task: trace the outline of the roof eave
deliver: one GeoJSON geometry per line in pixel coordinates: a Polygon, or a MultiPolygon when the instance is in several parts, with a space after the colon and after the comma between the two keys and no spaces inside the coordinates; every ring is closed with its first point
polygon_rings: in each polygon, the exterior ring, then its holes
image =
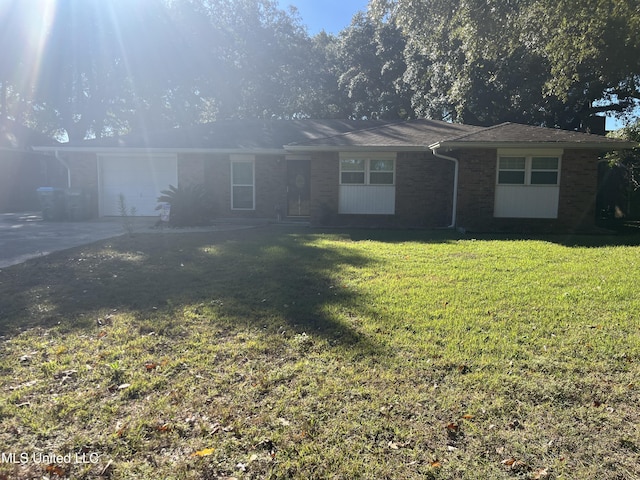
{"type": "Polygon", "coordinates": [[[33,147],[34,151],[47,152],[90,153],[101,154],[152,154],[156,153],[167,154],[199,154],[203,153],[226,154],[243,154],[282,155],[286,153],[286,149],[250,148],[186,148],[182,147],[178,148],[155,148],[133,147],[92,147],[70,146],[68,147],[33,147]]]}
{"type": "Polygon", "coordinates": [[[408,151],[423,151],[428,147],[425,145],[407,145],[403,146],[381,145],[370,145],[320,146],[288,145],[286,145],[285,150],[293,152],[360,152],[383,151],[395,152],[408,151]]]}
{"type": "Polygon", "coordinates": [[[443,141],[429,145],[429,149],[452,149],[485,148],[491,149],[500,148],[520,148],[524,149],[531,148],[547,148],[551,149],[555,148],[572,149],[587,149],[604,151],[621,150],[629,149],[638,147],[640,145],[633,142],[558,142],[457,142],[453,141],[451,142],[443,141]]]}

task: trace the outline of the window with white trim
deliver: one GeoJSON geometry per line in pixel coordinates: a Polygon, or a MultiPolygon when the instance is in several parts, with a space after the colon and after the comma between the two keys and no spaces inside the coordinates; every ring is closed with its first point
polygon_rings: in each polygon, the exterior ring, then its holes
{"type": "Polygon", "coordinates": [[[560,160],[559,156],[499,156],[498,163],[498,177],[497,181],[498,185],[558,185],[560,160]]]}
{"type": "Polygon", "coordinates": [[[340,181],[342,185],[393,185],[395,181],[395,160],[389,158],[385,159],[381,158],[341,157],[340,164],[340,181]]]}
{"type": "Polygon", "coordinates": [[[255,210],[255,157],[251,155],[231,155],[231,210],[255,210]]]}
{"type": "Polygon", "coordinates": [[[494,217],[511,218],[557,218],[558,212],[560,185],[560,175],[562,150],[543,149],[535,150],[514,149],[510,150],[498,150],[494,212],[494,217]]]}
{"type": "Polygon", "coordinates": [[[339,214],[353,214],[390,215],[395,213],[395,180],[396,154],[392,152],[352,153],[340,152],[339,201],[339,214]]]}

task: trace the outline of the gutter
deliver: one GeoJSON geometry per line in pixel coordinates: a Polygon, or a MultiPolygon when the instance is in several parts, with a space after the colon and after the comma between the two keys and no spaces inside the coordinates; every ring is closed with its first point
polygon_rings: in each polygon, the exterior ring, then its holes
{"type": "Polygon", "coordinates": [[[283,148],[282,149],[268,148],[246,148],[242,147],[236,148],[165,148],[129,147],[89,147],[76,146],[72,147],[34,147],[33,151],[44,152],[59,151],[73,153],[120,154],[150,155],[155,154],[242,154],[267,155],[283,155],[288,151],[283,148]]]}
{"type": "Polygon", "coordinates": [[[64,166],[67,171],[67,188],[71,189],[71,171],[69,166],[67,162],[60,155],[59,150],[54,150],[54,155],[57,160],[64,166]]]}
{"type": "Polygon", "coordinates": [[[585,149],[607,151],[627,149],[634,148],[638,146],[635,142],[625,141],[595,142],[597,141],[587,142],[545,142],[541,141],[519,142],[500,141],[484,142],[460,142],[453,140],[449,141],[438,142],[429,146],[429,148],[439,148],[443,147],[450,148],[477,148],[498,149],[502,148],[511,149],[585,149]]]}
{"type": "Polygon", "coordinates": [[[438,152],[438,146],[429,147],[435,157],[446,160],[454,162],[454,183],[453,188],[452,211],[452,215],[451,224],[447,227],[452,229],[456,227],[457,213],[458,182],[459,170],[459,163],[458,159],[450,156],[444,155],[438,152]]]}

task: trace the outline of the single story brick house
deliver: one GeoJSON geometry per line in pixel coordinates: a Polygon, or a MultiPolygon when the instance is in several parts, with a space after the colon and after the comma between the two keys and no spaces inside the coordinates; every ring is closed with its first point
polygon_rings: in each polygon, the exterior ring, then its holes
{"type": "Polygon", "coordinates": [[[118,197],[121,192],[140,215],[156,215],[158,193],[170,185],[202,184],[211,192],[217,218],[305,219],[312,225],[428,228],[459,227],[474,231],[528,230],[563,231],[594,227],[598,161],[603,152],[633,147],[633,143],[591,134],[507,123],[485,128],[433,120],[387,121],[373,120],[355,121],[298,119],[294,120],[232,120],[167,131],[94,140],[37,149],[52,154],[68,168],[70,188],[84,188],[93,192],[92,211],[95,216],[118,216],[118,197]]]}

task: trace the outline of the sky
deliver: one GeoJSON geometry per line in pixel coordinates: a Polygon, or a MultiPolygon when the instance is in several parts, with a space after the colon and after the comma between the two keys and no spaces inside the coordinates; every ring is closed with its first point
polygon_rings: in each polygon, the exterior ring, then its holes
{"type": "Polygon", "coordinates": [[[324,29],[328,33],[336,34],[349,25],[353,16],[359,11],[366,11],[368,0],[278,0],[280,8],[287,9],[291,4],[297,8],[303,24],[307,26],[310,35],[315,35],[324,29]]]}

